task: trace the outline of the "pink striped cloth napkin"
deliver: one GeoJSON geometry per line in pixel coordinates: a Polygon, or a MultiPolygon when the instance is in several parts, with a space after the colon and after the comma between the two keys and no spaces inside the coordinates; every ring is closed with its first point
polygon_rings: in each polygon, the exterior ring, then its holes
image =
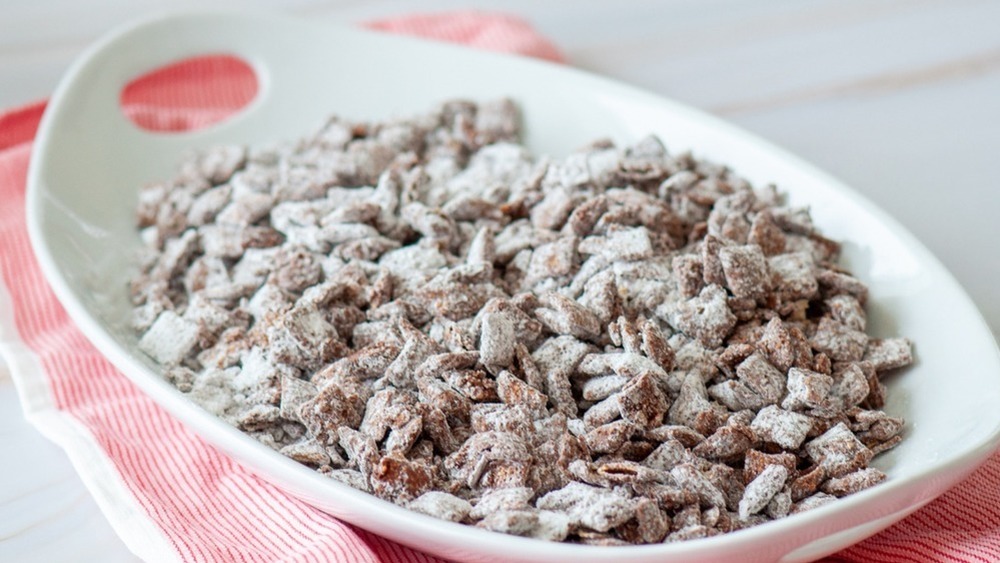
{"type": "MultiPolygon", "coordinates": [[[[430,557],[334,519],[262,482],[182,427],[113,368],[70,321],[45,282],[30,249],[24,215],[25,177],[33,137],[45,103],[0,113],[0,350],[15,376],[28,418],[67,453],[118,534],[137,555],[150,561],[438,561],[430,557]]],[[[966,482],[891,529],[834,556],[828,561],[1000,561],[1000,457],[995,456],[966,482]]],[[[252,99],[257,84],[241,65],[225,58],[195,59],[149,75],[131,84],[122,97],[127,114],[144,127],[161,130],[189,129],[217,121],[252,99]]],[[[523,21],[506,15],[462,12],[397,18],[368,24],[369,28],[433,38],[560,61],[559,51],[523,21]]]]}

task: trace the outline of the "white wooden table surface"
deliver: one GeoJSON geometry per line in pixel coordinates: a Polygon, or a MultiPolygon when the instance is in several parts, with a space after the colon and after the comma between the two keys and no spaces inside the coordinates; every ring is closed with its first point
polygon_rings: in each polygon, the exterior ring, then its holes
{"type": "MultiPolygon", "coordinates": [[[[165,9],[218,6],[279,9],[333,22],[350,23],[409,12],[473,8],[510,11],[527,19],[562,48],[573,65],[628,82],[720,115],[792,151],[845,181],[901,221],[947,266],[976,302],[995,335],[1000,334],[1000,122],[1000,2],[988,0],[760,0],[613,0],[460,2],[453,0],[431,0],[416,4],[399,0],[331,1],[129,0],[4,0],[0,15],[0,109],[21,105],[47,96],[69,63],[89,42],[120,22],[165,9]]],[[[64,456],[22,420],[14,390],[0,365],[0,370],[0,517],[0,561],[121,561],[133,559],[105,522],[64,456]]]]}

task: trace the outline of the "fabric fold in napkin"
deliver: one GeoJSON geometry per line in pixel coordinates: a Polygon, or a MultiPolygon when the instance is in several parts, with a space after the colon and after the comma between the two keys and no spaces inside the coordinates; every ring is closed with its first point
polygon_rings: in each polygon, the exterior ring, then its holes
{"type": "MultiPolygon", "coordinates": [[[[44,102],[0,114],[0,351],[12,370],[27,416],[43,433],[66,450],[84,482],[119,535],[136,555],[150,561],[433,561],[437,559],[353,527],[278,491],[199,439],[144,395],[95,350],[69,319],[44,280],[29,246],[24,209],[26,174],[32,140],[44,107],[44,102]]],[[[1000,561],[1000,457],[995,456],[969,480],[889,530],[832,557],[830,561],[1000,561]]],[[[208,60],[151,76],[124,98],[126,114],[150,129],[181,130],[213,122],[238,109],[253,93],[255,82],[242,75],[198,66],[220,62],[208,60]],[[196,99],[184,96],[194,88],[200,92],[196,99]]],[[[366,24],[373,29],[456,42],[475,47],[562,61],[559,50],[522,20],[505,14],[458,12],[401,17],[366,24]]]]}

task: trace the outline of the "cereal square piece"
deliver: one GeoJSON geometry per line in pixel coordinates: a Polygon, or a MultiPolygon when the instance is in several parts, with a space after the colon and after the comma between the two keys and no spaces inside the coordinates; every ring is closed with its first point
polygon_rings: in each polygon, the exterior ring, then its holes
{"type": "Polygon", "coordinates": [[[726,413],[724,408],[708,400],[708,394],[701,377],[698,373],[691,372],[686,377],[681,387],[679,395],[669,409],[669,421],[673,424],[685,425],[704,435],[708,435],[714,432],[725,420],[726,413]]]}
{"type": "MultiPolygon", "coordinates": [[[[368,380],[382,375],[401,352],[401,346],[395,342],[387,340],[382,340],[371,344],[359,345],[353,353],[332,363],[315,373],[312,377],[312,382],[322,386],[327,382],[345,376],[351,376],[363,380],[368,380]]],[[[357,345],[359,340],[355,330],[354,340],[357,345]]]]}
{"type": "Polygon", "coordinates": [[[635,507],[631,500],[611,491],[576,482],[571,482],[563,488],[549,493],[540,498],[536,504],[537,508],[565,513],[569,516],[571,525],[582,526],[602,533],[623,524],[635,516],[635,507]]]}
{"type": "Polygon", "coordinates": [[[719,532],[701,524],[684,527],[672,532],[664,540],[665,543],[678,542],[704,538],[713,536],[719,533],[719,532]]]}
{"type": "Polygon", "coordinates": [[[633,526],[629,527],[628,525],[619,528],[619,532],[631,543],[660,543],[670,530],[670,521],[666,518],[656,502],[648,498],[640,498],[635,501],[636,505],[636,515],[633,526]]]}
{"type": "Polygon", "coordinates": [[[524,440],[515,434],[507,432],[488,431],[474,434],[462,444],[460,448],[445,459],[444,465],[454,478],[467,483],[470,488],[484,487],[489,488],[521,487],[525,486],[532,457],[524,440]]]}
{"type": "Polygon", "coordinates": [[[772,256],[780,254],[784,252],[786,243],[786,239],[785,235],[775,222],[770,212],[765,210],[757,213],[752,222],[747,239],[749,244],[755,244],[759,245],[766,256],[772,256]]]}
{"type": "Polygon", "coordinates": [[[253,192],[240,193],[236,191],[233,195],[233,200],[216,215],[215,220],[220,224],[228,224],[248,226],[267,216],[274,205],[274,200],[270,195],[253,192]]]}
{"type": "Polygon", "coordinates": [[[758,299],[766,295],[770,286],[770,277],[766,260],[760,247],[754,244],[738,246],[724,246],[719,251],[719,258],[721,262],[727,286],[737,298],[758,299]]]}
{"type": "Polygon", "coordinates": [[[278,422],[280,415],[280,410],[276,406],[269,404],[255,404],[236,415],[235,419],[238,427],[248,432],[259,431],[265,431],[273,426],[278,422]]]}
{"type": "Polygon", "coordinates": [[[774,405],[770,405],[760,411],[751,424],[751,430],[764,441],[774,443],[788,450],[796,450],[801,446],[812,426],[811,419],[804,415],[782,409],[774,405]]]}
{"type": "Polygon", "coordinates": [[[516,141],[520,127],[521,114],[519,109],[513,101],[507,98],[485,102],[479,105],[475,117],[476,143],[487,145],[502,141],[516,141]]]}
{"type": "Polygon", "coordinates": [[[735,368],[738,379],[759,395],[766,404],[774,404],[781,400],[785,392],[786,378],[779,370],[769,363],[761,353],[753,352],[735,368]]]}
{"type": "Polygon", "coordinates": [[[745,409],[758,410],[766,404],[762,397],[747,385],[738,380],[728,380],[712,386],[708,388],[708,392],[709,396],[733,411],[739,411],[745,409]]]}
{"type": "Polygon", "coordinates": [[[798,462],[798,458],[795,454],[788,452],[773,454],[764,453],[757,450],[748,450],[744,459],[743,476],[743,480],[748,483],[752,481],[765,469],[771,465],[782,465],[789,471],[789,475],[795,474],[798,462]]]}
{"type": "Polygon", "coordinates": [[[867,444],[875,456],[880,454],[893,448],[901,443],[902,439],[902,435],[897,435],[887,440],[873,444],[867,444]]]}
{"type": "Polygon", "coordinates": [[[482,362],[487,366],[508,366],[514,360],[514,346],[517,342],[516,326],[512,314],[502,311],[487,313],[483,315],[479,340],[479,355],[482,362]]]}
{"type": "Polygon", "coordinates": [[[667,399],[659,387],[653,375],[647,372],[633,378],[624,385],[618,396],[618,402],[622,419],[631,423],[642,429],[648,429],[660,425],[668,406],[667,399]]]}
{"type": "Polygon", "coordinates": [[[339,429],[343,427],[356,428],[361,423],[367,399],[356,390],[346,385],[333,384],[325,386],[316,396],[302,404],[299,410],[300,419],[314,437],[324,445],[331,446],[340,441],[339,429]]]}
{"type": "Polygon", "coordinates": [[[576,207],[570,215],[566,223],[564,232],[567,230],[580,237],[584,237],[591,233],[600,216],[604,214],[608,208],[608,200],[606,196],[602,195],[588,200],[576,207]]]}
{"type": "Polygon", "coordinates": [[[298,293],[318,283],[322,277],[322,268],[315,255],[303,249],[288,249],[278,253],[275,259],[275,267],[273,278],[276,284],[284,290],[294,293],[298,293]]]}
{"type": "Polygon", "coordinates": [[[674,467],[683,463],[690,463],[693,457],[690,452],[686,449],[682,443],[674,439],[667,439],[660,444],[642,463],[651,468],[666,471],[671,471],[674,467]]]}
{"type": "Polygon", "coordinates": [[[157,222],[157,216],[163,206],[167,205],[167,197],[170,193],[171,189],[171,185],[166,182],[158,182],[144,185],[138,190],[138,201],[136,205],[136,210],[137,226],[141,228],[149,227],[157,222]]]}
{"type": "Polygon", "coordinates": [[[850,415],[854,420],[850,427],[863,442],[882,442],[887,441],[897,436],[904,426],[904,419],[897,417],[892,417],[882,411],[876,411],[855,409],[850,415]]]}
{"type": "Polygon", "coordinates": [[[632,485],[642,482],[648,483],[662,480],[665,476],[662,472],[656,471],[636,462],[626,460],[589,463],[582,459],[571,461],[567,469],[571,475],[584,482],[603,487],[609,488],[621,485],[632,485]]]}
{"type": "Polygon", "coordinates": [[[682,254],[673,258],[672,263],[672,268],[674,277],[677,281],[678,287],[685,298],[693,298],[705,287],[702,261],[698,256],[689,254],[682,254]]]}
{"type": "Polygon", "coordinates": [[[660,506],[671,512],[693,504],[696,505],[699,503],[699,497],[695,492],[681,487],[675,484],[668,485],[656,483],[638,483],[632,486],[637,493],[657,501],[660,506]]]}
{"type": "Polygon", "coordinates": [[[720,251],[723,245],[722,241],[711,235],[707,235],[702,244],[701,262],[704,281],[706,285],[716,285],[723,286],[726,282],[723,267],[719,255],[720,251]]]}
{"type": "MultiPolygon", "coordinates": [[[[602,324],[610,322],[616,315],[620,314],[622,300],[614,272],[608,269],[594,275],[588,279],[584,286],[584,292],[579,298],[579,303],[587,308],[598,317],[602,324]]],[[[595,259],[591,258],[585,265],[590,263],[595,259]]]]}
{"type": "Polygon", "coordinates": [[[428,355],[419,365],[413,375],[417,379],[422,379],[432,377],[438,377],[445,372],[455,370],[470,369],[477,365],[477,363],[480,358],[478,352],[474,351],[463,351],[461,352],[447,352],[428,355]]]}
{"type": "MultiPolygon", "coordinates": [[[[504,217],[503,212],[497,204],[482,198],[469,195],[457,195],[441,207],[442,212],[456,222],[470,222],[488,219],[500,222],[504,217]]],[[[456,224],[457,229],[463,229],[462,224],[456,224]]]]}
{"type": "Polygon", "coordinates": [[[470,419],[472,429],[476,432],[504,432],[514,434],[524,439],[531,439],[534,431],[533,416],[528,409],[521,405],[513,406],[495,403],[477,403],[471,409],[470,419]]]}
{"type": "Polygon", "coordinates": [[[865,399],[860,406],[871,409],[880,409],[885,405],[886,389],[885,385],[881,382],[878,374],[871,363],[866,361],[855,364],[861,369],[865,376],[869,387],[869,394],[865,399]]]}
{"type": "Polygon", "coordinates": [[[568,218],[573,209],[580,203],[579,197],[572,188],[574,184],[581,184],[588,181],[589,176],[583,166],[574,166],[575,163],[568,162],[564,164],[553,164],[548,168],[545,180],[551,188],[545,191],[541,200],[531,209],[530,216],[533,224],[538,228],[556,231],[560,229],[568,218]]]}
{"type": "Polygon", "coordinates": [[[722,508],[726,507],[726,498],[724,494],[692,464],[685,463],[678,465],[671,469],[670,474],[677,483],[681,487],[694,492],[698,495],[702,506],[714,506],[722,508]]]}
{"type": "Polygon", "coordinates": [[[825,296],[831,296],[841,294],[848,294],[854,296],[863,307],[867,301],[868,293],[868,288],[864,283],[850,275],[832,270],[826,269],[821,269],[816,274],[816,278],[822,291],[825,296]]]}
{"type": "Polygon", "coordinates": [[[643,354],[654,361],[665,371],[671,371],[675,368],[676,355],[675,351],[671,348],[658,325],[652,320],[644,319],[639,321],[639,329],[642,341],[640,349],[643,354]]]}
{"type": "Polygon", "coordinates": [[[765,511],[768,517],[773,520],[782,518],[788,515],[793,503],[791,496],[790,488],[786,486],[784,489],[774,496],[768,504],[765,511]]]}
{"type": "Polygon", "coordinates": [[[200,245],[207,243],[200,234],[200,230],[187,229],[178,237],[167,240],[156,264],[151,273],[152,277],[165,281],[181,273],[194,258],[200,245]]]}
{"type": "Polygon", "coordinates": [[[247,151],[245,147],[236,145],[221,145],[212,147],[199,153],[185,165],[184,171],[192,176],[204,178],[214,185],[221,184],[229,179],[238,170],[242,169],[246,163],[247,151]]]}
{"type": "Polygon", "coordinates": [[[415,416],[404,424],[391,429],[388,436],[385,441],[384,448],[387,454],[397,453],[405,456],[420,438],[424,430],[423,423],[423,418],[420,416],[415,416]]]}
{"type": "Polygon", "coordinates": [[[569,380],[570,375],[575,372],[583,357],[594,350],[592,346],[569,335],[564,335],[546,341],[533,352],[532,357],[539,369],[545,377],[547,384],[546,393],[562,413],[575,417],[577,409],[576,403],[572,396],[569,380]]]}
{"type": "Polygon", "coordinates": [[[541,510],[537,512],[538,522],[535,528],[528,533],[528,537],[549,541],[564,541],[569,534],[571,518],[563,513],[554,511],[541,510]]]}
{"type": "Polygon", "coordinates": [[[710,285],[702,289],[698,296],[680,303],[669,319],[671,324],[688,335],[699,340],[703,345],[709,348],[715,348],[721,345],[731,332],[735,325],[737,319],[728,306],[726,292],[717,285],[710,285]]]}
{"type": "Polygon", "coordinates": [[[471,504],[466,500],[442,491],[428,491],[410,502],[406,507],[411,510],[437,518],[453,522],[460,522],[468,516],[472,509],[471,504]]]}
{"type": "Polygon", "coordinates": [[[848,327],[854,330],[861,331],[866,331],[867,320],[865,312],[862,306],[854,296],[846,294],[840,294],[829,298],[825,302],[826,306],[835,320],[848,327]]]}
{"type": "MultiPolygon", "coordinates": [[[[280,252],[280,248],[247,248],[242,256],[231,269],[232,281],[237,284],[243,284],[257,286],[264,282],[272,269],[276,255],[280,252]]],[[[220,259],[218,263],[225,265],[220,259]]]]}
{"type": "Polygon", "coordinates": [[[775,289],[782,301],[788,302],[801,299],[811,299],[817,294],[819,287],[814,271],[815,267],[812,256],[804,252],[795,252],[769,257],[768,262],[770,270],[775,276],[776,284],[775,289]]]}
{"type": "Polygon", "coordinates": [[[824,353],[835,361],[858,361],[862,359],[868,342],[868,337],[864,332],[853,329],[829,317],[824,317],[820,321],[816,331],[811,340],[813,347],[817,350],[824,353]]]}
{"type": "Polygon", "coordinates": [[[776,317],[770,320],[755,343],[760,351],[764,353],[768,362],[774,366],[782,373],[786,372],[790,367],[799,363],[800,358],[804,351],[809,346],[808,342],[801,342],[797,337],[780,318],[776,317]]]}
{"type": "Polygon", "coordinates": [[[644,432],[647,439],[660,442],[671,440],[676,440],[686,447],[693,447],[706,438],[701,434],[687,426],[677,425],[666,425],[644,432]]]}
{"type": "Polygon", "coordinates": [[[503,510],[520,510],[530,508],[529,502],[535,495],[535,491],[528,487],[520,487],[516,488],[506,488],[492,489],[485,491],[468,515],[473,519],[483,519],[490,514],[503,510]]]}
{"type": "Polygon", "coordinates": [[[599,376],[613,372],[617,375],[631,379],[647,373],[658,378],[665,376],[666,372],[654,361],[641,355],[626,352],[622,353],[589,354],[583,358],[577,369],[580,374],[591,376],[599,376]]]}
{"type": "Polygon", "coordinates": [[[595,340],[601,333],[601,323],[595,314],[579,303],[559,293],[553,292],[545,292],[538,297],[543,307],[535,310],[535,315],[542,324],[552,332],[562,335],[571,335],[583,340],[595,340]]]}
{"type": "MultiPolygon", "coordinates": [[[[744,493],[745,487],[741,473],[732,467],[723,463],[714,463],[704,471],[705,477],[723,493],[726,498],[726,506],[722,513],[723,514],[727,511],[734,511],[738,510],[738,505],[744,493]]],[[[720,524],[723,518],[720,513],[719,518],[716,522],[720,524]]],[[[718,509],[723,507],[713,507],[711,508],[718,509]]],[[[708,525],[707,521],[702,521],[708,525]]]]}
{"type": "Polygon", "coordinates": [[[587,433],[583,438],[585,443],[591,452],[596,453],[611,453],[617,451],[622,445],[626,443],[635,432],[635,427],[630,422],[619,420],[595,428],[587,433]]]}
{"type": "Polygon", "coordinates": [[[217,335],[228,326],[236,324],[231,312],[196,293],[189,301],[183,316],[188,320],[197,324],[203,335],[217,335]]]}
{"type": "Polygon", "coordinates": [[[793,367],[788,371],[787,386],[787,394],[781,404],[785,410],[801,410],[809,408],[817,408],[825,405],[834,383],[834,379],[830,376],[820,373],[793,367]]]}
{"type": "MultiPolygon", "coordinates": [[[[261,387],[273,385],[281,385],[280,380],[283,376],[293,377],[297,375],[297,371],[277,366],[271,359],[267,349],[258,346],[254,346],[241,353],[239,359],[239,369],[231,383],[234,390],[248,394],[261,387]]],[[[313,393],[310,399],[317,394],[313,393]]]]}
{"type": "Polygon", "coordinates": [[[491,531],[520,536],[527,535],[538,526],[538,511],[528,509],[526,510],[502,510],[488,515],[477,524],[477,526],[491,531]]]}
{"type": "Polygon", "coordinates": [[[436,239],[447,242],[451,241],[456,234],[456,226],[453,220],[444,214],[440,209],[430,208],[419,202],[411,202],[402,208],[400,216],[411,228],[427,239],[436,239]]]}
{"type": "MultiPolygon", "coordinates": [[[[368,399],[361,422],[357,427],[361,432],[377,441],[381,441],[384,437],[389,428],[399,428],[406,424],[417,416],[418,409],[414,395],[410,392],[391,387],[376,392],[368,399]]],[[[339,382],[333,381],[328,385],[337,385],[339,382]]]]}
{"type": "Polygon", "coordinates": [[[721,427],[692,449],[692,453],[711,461],[726,462],[733,462],[743,459],[746,453],[754,444],[756,437],[749,427],[739,425],[727,425],[721,427]]]}
{"type": "Polygon", "coordinates": [[[329,442],[322,445],[332,449],[334,445],[339,445],[346,452],[352,466],[357,468],[367,479],[379,460],[380,454],[378,447],[374,439],[358,431],[345,426],[334,432],[336,442],[329,442]]]}
{"type": "Polygon", "coordinates": [[[619,392],[625,384],[629,381],[628,377],[617,375],[604,375],[589,379],[583,384],[582,391],[582,396],[584,400],[597,402],[602,401],[619,392]]]}
{"type": "Polygon", "coordinates": [[[398,454],[390,454],[381,458],[372,470],[369,479],[373,493],[383,499],[398,503],[405,503],[421,496],[432,488],[434,480],[434,470],[432,466],[419,461],[410,461],[398,454]]]}
{"type": "MultiPolygon", "coordinates": [[[[715,234],[721,238],[737,244],[742,244],[746,243],[750,229],[750,224],[746,217],[741,213],[730,213],[725,215],[715,234]]],[[[718,224],[713,221],[714,217],[710,214],[708,225],[711,233],[718,224]]]]}
{"type": "Polygon", "coordinates": [[[623,316],[619,315],[616,319],[610,321],[606,327],[606,333],[611,344],[615,347],[623,347],[627,353],[640,353],[641,343],[641,338],[636,323],[630,321],[623,316]]]}
{"type": "Polygon", "coordinates": [[[654,135],[648,135],[626,148],[620,160],[618,173],[620,177],[631,182],[660,181],[666,178],[668,173],[665,169],[667,151],[660,139],[654,135]]]}
{"type": "Polygon", "coordinates": [[[826,473],[821,465],[815,465],[809,470],[800,472],[799,476],[793,480],[790,486],[790,491],[793,502],[797,502],[817,492],[822,483],[826,480],[826,473]]]}
{"type": "Polygon", "coordinates": [[[644,227],[625,227],[618,225],[610,225],[606,236],[591,236],[583,239],[577,249],[582,254],[598,254],[609,260],[631,261],[645,259],[653,254],[653,244],[648,230],[644,227]]]}
{"type": "Polygon", "coordinates": [[[308,381],[303,380],[291,375],[284,375],[281,380],[280,414],[282,418],[294,421],[301,422],[299,411],[302,405],[313,398],[318,394],[318,389],[316,385],[308,381]]]}
{"type": "Polygon", "coordinates": [[[497,386],[497,393],[502,401],[508,405],[515,406],[522,406],[536,416],[544,416],[546,412],[547,397],[543,394],[505,370],[500,372],[496,378],[497,386]]]}
{"type": "Polygon", "coordinates": [[[281,448],[280,453],[298,462],[316,467],[330,464],[331,460],[326,448],[314,440],[309,439],[290,444],[281,448]]]}
{"type": "Polygon", "coordinates": [[[862,369],[855,362],[847,365],[834,374],[835,382],[831,394],[834,397],[846,408],[854,407],[861,403],[870,394],[870,387],[867,379],[862,369]]]}
{"type": "Polygon", "coordinates": [[[523,285],[525,289],[533,287],[540,282],[572,275],[577,266],[578,261],[576,249],[577,241],[575,237],[563,237],[552,242],[537,247],[532,254],[523,285]]]}
{"type": "Polygon", "coordinates": [[[231,224],[208,224],[197,228],[202,249],[205,255],[213,258],[234,259],[241,257],[246,248],[244,234],[247,227],[231,224]]]}
{"type": "Polygon", "coordinates": [[[471,401],[448,384],[441,380],[426,378],[417,380],[420,400],[441,410],[450,421],[460,424],[469,422],[472,405],[471,401]]]}
{"type": "Polygon", "coordinates": [[[161,313],[139,341],[138,347],[159,363],[168,366],[177,365],[195,349],[199,336],[198,325],[181,317],[171,310],[166,310],[161,313]]]}
{"type": "Polygon", "coordinates": [[[865,468],[843,476],[829,479],[822,485],[821,490],[825,493],[838,497],[846,496],[871,487],[885,480],[887,476],[878,469],[872,468],[865,468]]]}
{"type": "Polygon", "coordinates": [[[752,481],[747,485],[742,499],[739,504],[739,517],[745,521],[750,515],[758,513],[765,508],[774,496],[778,494],[784,486],[789,476],[789,471],[785,466],[778,464],[768,466],[752,481]]]}
{"type": "Polygon", "coordinates": [[[324,362],[332,361],[345,351],[347,347],[341,342],[336,330],[324,317],[321,311],[313,307],[295,307],[288,312],[283,319],[284,326],[297,345],[307,354],[319,358],[324,362]]]}
{"type": "Polygon", "coordinates": [[[803,235],[808,235],[814,233],[815,229],[808,207],[780,207],[771,211],[777,225],[785,232],[803,235]]]}
{"type": "Polygon", "coordinates": [[[188,210],[187,219],[190,224],[196,226],[204,225],[212,221],[215,217],[230,201],[230,197],[232,193],[232,187],[229,185],[221,185],[205,191],[195,198],[190,209],[188,210]]]}
{"type": "Polygon", "coordinates": [[[878,372],[905,367],[913,362],[912,346],[909,340],[905,338],[887,338],[885,339],[873,339],[868,342],[868,346],[864,354],[864,360],[872,363],[874,369],[878,372]]]}
{"type": "Polygon", "coordinates": [[[445,372],[442,376],[447,383],[465,397],[474,402],[494,402],[499,400],[495,380],[487,376],[486,371],[473,369],[453,370],[445,372]]]}
{"type": "Polygon", "coordinates": [[[840,477],[867,466],[873,456],[872,452],[858,439],[844,423],[839,423],[823,434],[807,443],[805,447],[807,453],[812,461],[822,466],[829,477],[840,477]]]}
{"type": "Polygon", "coordinates": [[[837,499],[836,497],[822,492],[818,492],[794,504],[789,514],[795,514],[816,508],[824,505],[837,499]]]}

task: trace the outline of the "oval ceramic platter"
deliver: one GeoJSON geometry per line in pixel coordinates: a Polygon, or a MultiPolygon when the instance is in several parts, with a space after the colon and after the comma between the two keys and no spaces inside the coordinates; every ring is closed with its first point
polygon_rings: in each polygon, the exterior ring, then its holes
{"type": "Polygon", "coordinates": [[[661,97],[573,69],[537,61],[269,15],[198,13],[155,18],[120,29],[94,45],[75,63],[53,96],[39,131],[29,175],[28,216],[32,243],[48,280],[76,324],[115,365],[161,405],[211,443],[284,491],[351,523],[429,553],[457,560],[596,561],[809,561],[868,537],[921,507],[964,478],[994,450],[1000,433],[1000,360],[992,335],[969,299],[940,263],[892,218],[840,182],[786,152],[717,119],[661,97]],[[600,547],[552,543],[494,533],[417,514],[328,479],[258,443],[197,406],[163,380],[153,362],[139,351],[128,323],[127,279],[139,240],[133,221],[138,185],[170,175],[184,150],[220,143],[258,143],[299,137],[333,113],[356,119],[411,115],[448,98],[488,99],[510,95],[523,108],[526,142],[533,151],[561,156],[595,138],[609,137],[622,144],[657,133],[674,153],[685,149],[729,165],[756,185],[775,182],[793,205],[808,205],[824,234],[845,243],[843,263],[870,286],[870,330],[875,336],[904,335],[916,342],[916,365],[889,379],[888,413],[907,418],[904,442],[874,462],[890,476],[884,484],[808,512],[731,534],[679,543],[629,547],[600,547]],[[247,61],[258,74],[259,94],[241,114],[211,128],[190,133],[154,134],[139,130],[119,112],[118,101],[123,85],[144,72],[182,58],[213,53],[231,53],[247,61]]]}

